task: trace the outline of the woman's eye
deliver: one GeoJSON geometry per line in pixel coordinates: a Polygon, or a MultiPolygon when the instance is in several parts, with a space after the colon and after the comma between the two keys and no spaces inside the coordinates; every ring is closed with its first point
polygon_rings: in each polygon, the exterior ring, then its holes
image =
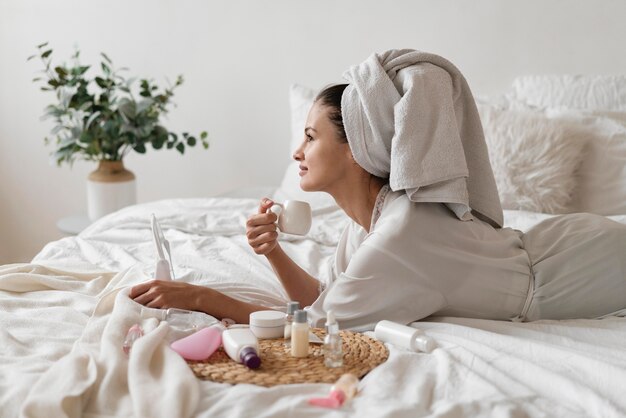
{"type": "Polygon", "coordinates": [[[309,134],[305,134],[306,140],[308,142],[312,141],[313,139],[314,138],[310,135],[309,134]]]}

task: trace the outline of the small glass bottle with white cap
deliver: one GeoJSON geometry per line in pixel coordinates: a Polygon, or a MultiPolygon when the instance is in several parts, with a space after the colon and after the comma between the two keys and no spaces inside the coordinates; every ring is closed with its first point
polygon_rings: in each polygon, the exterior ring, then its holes
{"type": "Polygon", "coordinates": [[[332,310],[327,311],[326,334],[323,347],[324,361],[325,366],[331,368],[335,368],[343,366],[343,362],[342,339],[339,333],[339,327],[332,310]]]}
{"type": "Polygon", "coordinates": [[[284,337],[286,341],[285,346],[290,347],[291,329],[293,321],[293,316],[295,312],[300,309],[299,302],[295,301],[290,301],[287,305],[287,309],[286,313],[284,329],[284,337]]]}

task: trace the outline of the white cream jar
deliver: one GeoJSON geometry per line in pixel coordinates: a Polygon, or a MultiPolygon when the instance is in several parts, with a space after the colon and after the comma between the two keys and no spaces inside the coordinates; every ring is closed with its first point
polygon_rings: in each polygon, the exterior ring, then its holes
{"type": "Polygon", "coordinates": [[[251,313],[249,319],[250,329],[258,339],[263,339],[283,338],[284,334],[285,313],[278,311],[266,310],[268,311],[259,311],[251,313]]]}

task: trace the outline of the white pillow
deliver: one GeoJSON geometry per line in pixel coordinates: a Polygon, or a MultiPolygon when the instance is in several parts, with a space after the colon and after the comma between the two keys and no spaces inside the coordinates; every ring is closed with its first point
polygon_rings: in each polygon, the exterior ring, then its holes
{"type": "Polygon", "coordinates": [[[309,111],[317,94],[317,91],[300,85],[294,84],[290,88],[291,128],[290,152],[289,157],[292,161],[287,168],[284,175],[280,186],[276,191],[273,197],[275,201],[294,200],[301,200],[309,202],[313,210],[318,210],[337,206],[333,197],[324,192],[305,192],[300,188],[299,163],[292,159],[293,152],[299,147],[303,140],[304,136],[304,128],[309,111]]]}
{"type": "Polygon", "coordinates": [[[480,103],[478,107],[484,130],[490,158],[503,209],[510,209],[549,213],[566,213],[571,211],[569,205],[576,183],[575,172],[581,161],[586,132],[583,127],[569,120],[551,119],[539,113],[527,111],[497,109],[480,103]]]}
{"type": "Polygon", "coordinates": [[[622,75],[609,76],[597,75],[538,75],[517,77],[512,85],[512,99],[522,102],[529,106],[541,109],[550,108],[561,108],[585,110],[601,110],[626,111],[626,76],[622,75]]]}
{"type": "Polygon", "coordinates": [[[578,184],[574,191],[571,204],[573,210],[579,212],[588,212],[606,216],[626,214],[626,112],[619,113],[613,112],[588,112],[569,110],[548,109],[545,113],[550,117],[573,120],[586,126],[591,133],[584,149],[584,157],[577,173],[578,184]]]}

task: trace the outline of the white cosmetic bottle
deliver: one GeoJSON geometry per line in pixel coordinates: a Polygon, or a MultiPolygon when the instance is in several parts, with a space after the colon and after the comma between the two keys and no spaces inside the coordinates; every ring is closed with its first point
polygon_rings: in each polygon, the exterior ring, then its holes
{"type": "MultiPolygon", "coordinates": [[[[293,321],[293,316],[296,311],[300,309],[299,302],[295,301],[290,301],[287,305],[287,309],[284,330],[284,338],[289,341],[291,337],[291,329],[293,321]]],[[[286,345],[289,346],[290,344],[290,340],[286,345]]]]}
{"type": "Polygon", "coordinates": [[[222,342],[225,350],[229,357],[235,361],[242,364],[251,369],[260,368],[261,360],[258,354],[259,351],[258,340],[251,330],[248,328],[230,328],[223,331],[222,336],[222,342]]]}
{"type": "Polygon", "coordinates": [[[421,330],[387,320],[384,320],[377,323],[375,327],[375,337],[379,340],[406,349],[413,351],[419,351],[429,353],[436,347],[435,341],[430,337],[424,334],[421,330]]]}
{"type": "Polygon", "coordinates": [[[307,312],[303,310],[297,310],[294,315],[294,322],[292,323],[291,338],[291,355],[295,357],[307,357],[309,353],[309,327],[307,321],[307,312]]]}

